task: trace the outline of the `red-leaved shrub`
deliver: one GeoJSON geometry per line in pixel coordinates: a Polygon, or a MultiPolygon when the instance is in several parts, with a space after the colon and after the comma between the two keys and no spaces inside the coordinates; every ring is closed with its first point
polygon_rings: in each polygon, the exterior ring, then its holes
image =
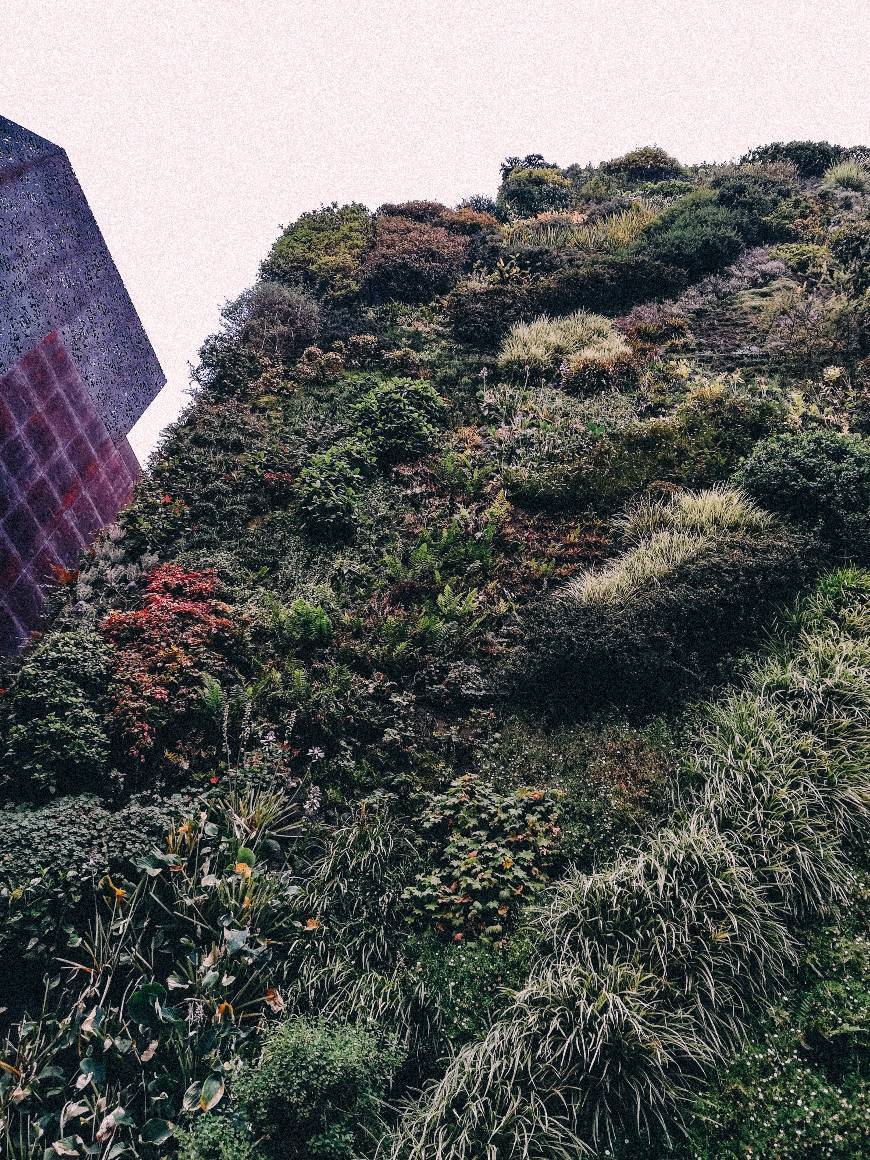
{"type": "Polygon", "coordinates": [[[469,240],[443,227],[400,216],[382,215],[377,220],[374,245],[363,264],[363,281],[367,294],[374,300],[396,299],[408,302],[423,302],[450,289],[463,269],[469,240]]]}
{"type": "Polygon", "coordinates": [[[103,635],[117,649],[112,682],[113,714],[119,743],[130,759],[142,763],[154,746],[159,733],[173,719],[187,716],[199,695],[204,673],[216,674],[227,668],[225,653],[239,633],[229,605],[218,599],[218,578],[212,570],[188,571],[173,563],[156,566],[146,582],[142,608],[131,611],[112,611],[102,622],[103,635]]]}

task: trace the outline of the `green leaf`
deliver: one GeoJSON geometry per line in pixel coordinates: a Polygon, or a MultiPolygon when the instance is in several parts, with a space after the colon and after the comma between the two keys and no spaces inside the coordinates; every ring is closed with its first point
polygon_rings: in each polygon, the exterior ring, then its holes
{"type": "Polygon", "coordinates": [[[228,951],[231,955],[243,949],[247,942],[249,931],[246,929],[238,929],[226,928],[224,934],[228,951]]]}
{"type": "Polygon", "coordinates": [[[64,1079],[64,1073],[62,1069],[54,1065],[49,1065],[41,1069],[37,1076],[37,1080],[42,1080],[50,1078],[64,1079]]]}
{"type": "Polygon", "coordinates": [[[254,852],[248,848],[244,847],[240,847],[237,854],[236,861],[243,863],[253,868],[256,862],[256,856],[254,852]]]}
{"type": "Polygon", "coordinates": [[[83,1076],[88,1076],[96,1083],[102,1083],[105,1079],[105,1064],[101,1061],[90,1057],[86,1057],[80,1061],[80,1070],[83,1076]]]}
{"type": "Polygon", "coordinates": [[[224,1082],[222,1077],[218,1075],[211,1075],[203,1083],[199,1099],[199,1106],[202,1111],[208,1111],[215,1107],[220,1101],[224,1094],[224,1082]]]}
{"type": "Polygon", "coordinates": [[[143,1125],[141,1133],[141,1138],[143,1142],[155,1144],[162,1144],[172,1136],[174,1131],[174,1125],[167,1121],[162,1119],[150,1119],[143,1125]]]}
{"type": "Polygon", "coordinates": [[[81,1137],[77,1136],[69,1136],[52,1143],[52,1150],[57,1156],[72,1157],[77,1157],[81,1155],[77,1145],[82,1143],[81,1137]]]}
{"type": "Polygon", "coordinates": [[[150,1023],[156,1016],[156,1006],[167,998],[167,990],[163,985],[154,981],[145,983],[132,993],[128,1002],[128,1011],[131,1017],[138,1023],[150,1023]]]}
{"type": "Polygon", "coordinates": [[[201,1086],[198,1081],[193,1081],[186,1090],[183,1099],[183,1108],[187,1111],[193,1111],[199,1104],[201,1086]]]}

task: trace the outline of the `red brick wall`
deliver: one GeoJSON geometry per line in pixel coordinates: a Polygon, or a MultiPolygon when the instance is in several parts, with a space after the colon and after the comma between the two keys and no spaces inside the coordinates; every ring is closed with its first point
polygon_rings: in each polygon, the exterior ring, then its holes
{"type": "Polygon", "coordinates": [[[124,436],[115,446],[57,332],[52,331],[0,378],[0,652],[14,652],[38,623],[43,603],[42,587],[52,576],[52,567],[71,568],[102,526],[111,522],[128,499],[138,473],[138,464],[124,436]]]}

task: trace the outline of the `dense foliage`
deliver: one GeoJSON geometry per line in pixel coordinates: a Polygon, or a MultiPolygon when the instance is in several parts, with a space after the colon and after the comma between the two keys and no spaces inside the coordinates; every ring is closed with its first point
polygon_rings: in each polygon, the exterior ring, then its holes
{"type": "Polygon", "coordinates": [[[202,347],[191,408],[167,434],[126,511],[52,591],[45,628],[0,673],[0,1151],[11,1156],[215,1160],[527,1160],[854,1157],[867,1153],[867,849],[870,693],[870,183],[866,150],[793,141],[757,148],[736,164],[685,166],[654,145],[594,166],[561,166],[537,153],[505,160],[497,193],[450,208],[433,201],[320,207],[282,229],[253,287],[225,309],[223,328],[202,347]]]}

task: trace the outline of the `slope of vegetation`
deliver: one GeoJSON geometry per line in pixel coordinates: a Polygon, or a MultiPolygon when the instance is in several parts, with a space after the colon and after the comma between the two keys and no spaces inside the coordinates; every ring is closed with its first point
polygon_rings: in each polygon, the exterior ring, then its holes
{"type": "Polygon", "coordinates": [[[870,795],[870,153],[821,142],[762,146],[734,164],[685,166],[653,146],[593,167],[509,157],[495,199],[321,207],[286,228],[201,354],[192,406],[166,435],[129,508],[51,593],[51,618],[0,679],[0,1140],[8,1156],[221,1160],[524,1160],[855,1157],[868,1151],[867,829],[870,795]]]}

